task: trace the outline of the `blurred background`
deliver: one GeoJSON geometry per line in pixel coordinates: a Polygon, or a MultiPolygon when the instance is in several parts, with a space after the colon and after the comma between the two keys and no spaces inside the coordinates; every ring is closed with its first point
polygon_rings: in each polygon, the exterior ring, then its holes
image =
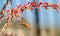
{"type": "MultiPolygon", "coordinates": [[[[40,7],[39,10],[41,11],[39,11],[35,8],[33,8],[32,12],[30,9],[26,9],[22,14],[20,13],[19,13],[21,17],[21,18],[19,18],[15,17],[15,21],[13,20],[11,20],[11,24],[6,27],[5,29],[6,30],[1,33],[3,34],[0,34],[0,36],[56,36],[60,36],[60,30],[59,32],[60,28],[59,29],[60,25],[60,21],[59,23],[60,20],[60,9],[58,9],[59,14],[58,12],[57,14],[57,11],[53,9],[50,7],[49,6],[49,10],[44,9],[46,8],[40,7]],[[24,25],[20,25],[21,21],[22,18],[27,22],[25,23],[30,25],[30,29],[32,30],[27,29],[24,25]],[[9,35],[7,35],[7,34],[8,34],[9,35]]],[[[34,0],[10,0],[8,1],[12,4],[7,5],[5,9],[7,10],[12,8],[16,8],[16,5],[18,5],[22,4],[23,5],[29,2],[34,2],[34,0]]],[[[56,4],[60,1],[58,0],[37,0],[37,3],[42,2],[48,2],[52,4],[56,4]]],[[[4,13],[5,20],[4,18],[4,20],[0,20],[0,29],[2,29],[2,28],[6,22],[6,18],[8,17],[6,13],[4,13]]],[[[8,0],[0,0],[0,11],[1,11],[4,5],[4,3],[5,5],[8,0]]],[[[0,16],[1,18],[1,14],[0,16]]]]}

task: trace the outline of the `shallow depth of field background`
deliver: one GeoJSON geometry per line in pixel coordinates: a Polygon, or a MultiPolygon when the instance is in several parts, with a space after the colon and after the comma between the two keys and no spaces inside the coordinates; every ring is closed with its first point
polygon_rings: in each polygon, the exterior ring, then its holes
{"type": "MultiPolygon", "coordinates": [[[[24,36],[22,35],[20,35],[24,33],[24,35],[25,36],[60,36],[60,27],[59,29],[60,25],[60,8],[59,11],[58,9],[59,13],[58,15],[57,11],[49,7],[49,10],[47,12],[46,9],[45,9],[41,7],[41,9],[40,7],[41,12],[37,12],[35,8],[33,11],[28,10],[30,9],[25,10],[23,14],[20,14],[22,18],[23,18],[29,23],[31,27],[31,31],[30,31],[22,25],[18,25],[19,22],[20,23],[19,21],[18,23],[16,22],[12,21],[12,22],[13,23],[6,27],[6,28],[4,32],[1,33],[4,34],[7,32],[9,34],[12,32],[18,36],[24,36]],[[38,22],[37,20],[38,18],[38,22]],[[38,16],[38,17],[37,18],[37,16],[38,16]]],[[[12,0],[12,4],[10,6],[6,6],[6,9],[9,9],[13,7],[14,9],[16,7],[16,3],[18,6],[21,2],[23,6],[25,3],[26,5],[26,1],[24,0],[12,0]]],[[[58,2],[58,0],[42,0],[42,2],[49,2],[53,4],[57,4],[58,2]]],[[[4,5],[5,4],[7,0],[0,0],[0,11],[4,5]]],[[[2,22],[0,19],[0,28],[2,28],[6,21],[5,18],[2,22]]],[[[35,0],[26,0],[29,2],[33,2],[35,0]]],[[[6,12],[4,15],[6,19],[7,17],[6,12]]],[[[18,19],[14,18],[18,21],[21,19],[19,17],[18,19]]],[[[41,0],[37,0],[39,4],[40,1],[41,0]]]]}

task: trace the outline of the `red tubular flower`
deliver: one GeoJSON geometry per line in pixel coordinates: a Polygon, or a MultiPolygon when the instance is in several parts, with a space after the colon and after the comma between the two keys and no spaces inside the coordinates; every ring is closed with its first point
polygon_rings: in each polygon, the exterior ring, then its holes
{"type": "Polygon", "coordinates": [[[21,7],[22,5],[21,3],[18,7],[17,5],[17,9],[21,7]]]}
{"type": "Polygon", "coordinates": [[[40,2],[39,5],[40,6],[44,3],[40,2]]]}
{"type": "Polygon", "coordinates": [[[47,8],[51,6],[51,4],[47,2],[44,2],[42,6],[43,7],[47,10],[49,9],[47,8]]]}
{"type": "Polygon", "coordinates": [[[30,7],[28,5],[24,5],[24,9],[28,9],[30,7]]]}
{"type": "Polygon", "coordinates": [[[58,13],[58,9],[60,7],[56,4],[52,4],[51,6],[54,10],[55,8],[58,13]]]}
{"type": "Polygon", "coordinates": [[[44,2],[45,5],[49,7],[50,5],[51,7],[51,4],[47,2],[44,2]]]}

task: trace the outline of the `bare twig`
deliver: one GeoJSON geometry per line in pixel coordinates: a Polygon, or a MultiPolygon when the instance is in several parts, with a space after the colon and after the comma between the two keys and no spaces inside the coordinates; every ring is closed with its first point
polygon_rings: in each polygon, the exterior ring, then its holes
{"type": "Polygon", "coordinates": [[[2,15],[0,18],[4,17],[4,12],[3,12],[5,9],[6,5],[7,5],[9,0],[7,0],[6,4],[4,5],[0,12],[0,15],[2,15]]]}

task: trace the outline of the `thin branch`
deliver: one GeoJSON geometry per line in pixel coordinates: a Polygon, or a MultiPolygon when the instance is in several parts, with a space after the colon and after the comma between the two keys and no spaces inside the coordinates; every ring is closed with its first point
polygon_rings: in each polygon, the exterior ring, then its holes
{"type": "Polygon", "coordinates": [[[4,11],[6,7],[6,5],[7,5],[9,0],[7,0],[6,4],[4,5],[0,12],[0,15],[2,15],[0,18],[4,17],[4,11]]]}

